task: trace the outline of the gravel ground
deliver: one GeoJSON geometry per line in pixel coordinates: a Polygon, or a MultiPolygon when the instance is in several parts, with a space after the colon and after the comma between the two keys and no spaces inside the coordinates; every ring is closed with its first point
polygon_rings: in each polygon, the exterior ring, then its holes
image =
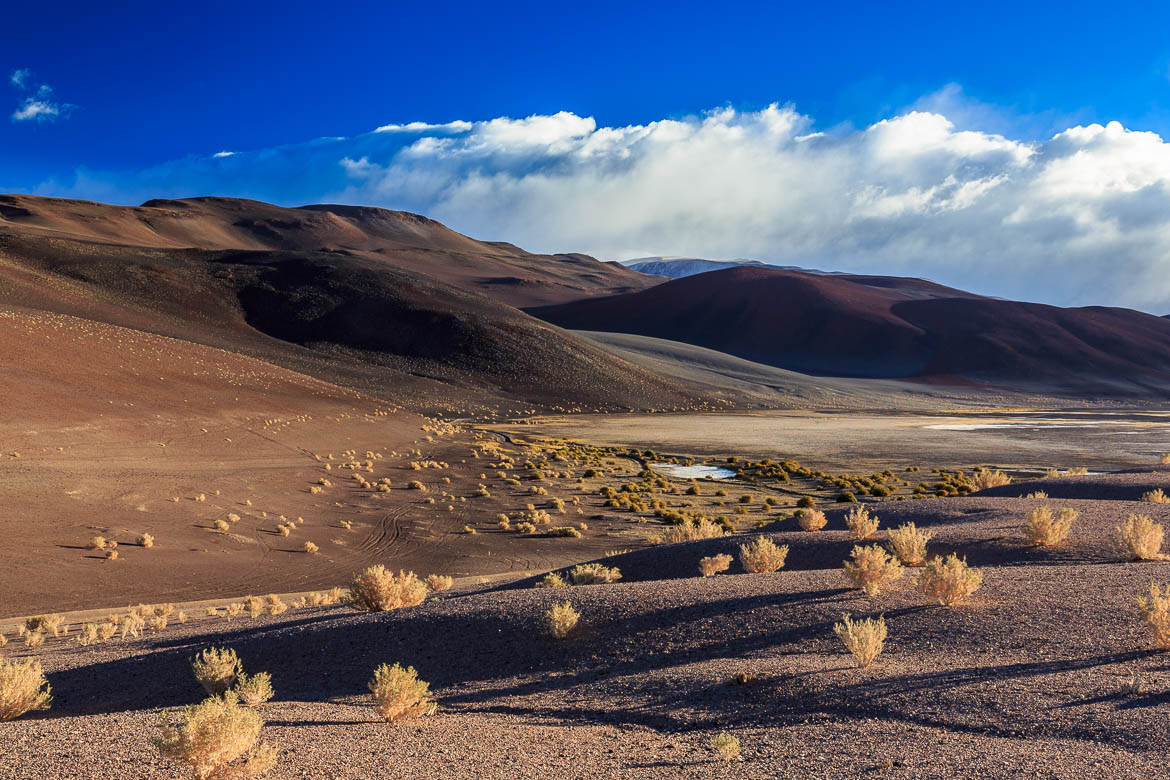
{"type": "Polygon", "coordinates": [[[9,644],[8,656],[36,653],[44,662],[56,695],[53,710],[0,725],[0,778],[150,778],[179,776],[149,746],[161,711],[200,699],[186,662],[197,649],[210,643],[235,647],[249,671],[271,671],[278,698],[262,707],[266,738],[281,744],[277,778],[458,777],[1064,777],[1154,777],[1165,773],[1170,740],[1170,654],[1154,651],[1133,599],[1153,581],[1170,582],[1170,563],[1125,563],[1112,545],[1113,526],[1139,508],[1167,522],[1169,507],[1120,501],[1058,500],[1082,511],[1066,547],[1041,552],[1022,544],[1016,529],[1035,500],[977,497],[881,504],[882,529],[910,520],[938,532],[932,551],[958,550],[985,573],[984,585],[968,605],[949,609],[930,604],[913,589],[910,576],[873,599],[844,587],[839,566],[850,547],[837,510],[824,532],[765,531],[791,545],[788,567],[776,574],[742,574],[739,565],[709,580],[692,576],[699,558],[743,541],[722,539],[644,550],[611,559],[625,574],[624,582],[553,590],[509,587],[463,591],[398,612],[367,616],[338,606],[237,622],[188,624],[142,639],[84,648],[57,642],[35,651],[9,644]],[[413,664],[437,695],[438,715],[394,727],[377,721],[364,685],[381,662],[413,664]],[[890,631],[885,651],[869,670],[857,670],[831,629],[842,613],[885,615],[890,631]],[[543,636],[541,615],[553,602],[568,598],[582,614],[581,631],[561,643],[543,636]],[[712,735],[726,731],[742,739],[743,761],[720,763],[706,745],[712,735]],[[1141,693],[1122,692],[1131,678],[1141,683],[1141,693]]]}

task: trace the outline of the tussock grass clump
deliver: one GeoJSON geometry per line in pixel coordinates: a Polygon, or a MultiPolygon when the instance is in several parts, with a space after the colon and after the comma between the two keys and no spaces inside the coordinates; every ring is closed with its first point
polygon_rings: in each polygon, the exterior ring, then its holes
{"type": "Polygon", "coordinates": [[[350,584],[349,604],[360,611],[385,611],[418,605],[426,598],[427,586],[412,572],[399,571],[397,575],[379,564],[370,567],[355,576],[350,584]]]}
{"type": "Polygon", "coordinates": [[[1163,525],[1154,522],[1150,516],[1142,514],[1130,514],[1125,524],[1117,528],[1122,543],[1127,549],[1133,560],[1166,560],[1170,557],[1160,553],[1164,535],[1163,525]]]}
{"type": "Polygon", "coordinates": [[[580,616],[569,601],[565,601],[554,604],[545,614],[545,619],[548,630],[550,636],[556,639],[566,639],[577,626],[580,616]]]}
{"type": "Polygon", "coordinates": [[[537,530],[535,524],[528,522],[519,522],[514,527],[518,533],[526,535],[534,534],[537,530]]]}
{"type": "Polygon", "coordinates": [[[852,538],[859,541],[866,539],[877,531],[879,523],[878,517],[869,513],[868,509],[863,506],[859,506],[850,510],[845,517],[846,524],[852,538]]]}
{"type": "Polygon", "coordinates": [[[265,611],[270,615],[276,615],[281,614],[288,610],[288,605],[283,602],[276,594],[269,594],[265,599],[265,611]]]}
{"type": "Polygon", "coordinates": [[[889,548],[897,557],[903,565],[914,567],[922,566],[926,562],[927,544],[934,534],[930,531],[925,529],[919,529],[911,522],[889,531],[887,535],[889,548]]]}
{"type": "Polygon", "coordinates": [[[26,631],[41,631],[53,634],[54,638],[59,636],[61,627],[64,621],[63,616],[55,614],[46,614],[33,617],[27,618],[24,624],[26,631]]]}
{"type": "Polygon", "coordinates": [[[827,519],[824,512],[818,510],[805,508],[797,512],[797,520],[802,530],[811,532],[823,529],[827,523],[827,519]]]}
{"type": "Polygon", "coordinates": [[[853,621],[849,614],[842,614],[842,622],[834,624],[834,631],[841,639],[846,648],[853,654],[860,668],[867,669],[884,648],[884,643],[887,637],[887,628],[883,616],[853,621]]]}
{"type": "Polygon", "coordinates": [[[214,525],[215,529],[221,532],[227,532],[230,528],[229,523],[221,519],[214,520],[214,525]]]}
{"type": "Polygon", "coordinates": [[[719,554],[702,558],[699,563],[699,568],[703,577],[711,577],[718,573],[725,571],[729,568],[732,561],[732,556],[728,554],[719,554]]]}
{"type": "Polygon", "coordinates": [[[545,536],[554,537],[560,537],[581,538],[582,534],[577,528],[570,526],[562,526],[558,527],[551,527],[545,531],[545,536]]]}
{"type": "Polygon", "coordinates": [[[106,548],[107,544],[107,540],[102,536],[93,536],[88,544],[89,549],[101,550],[106,548]]]}
{"type": "Polygon", "coordinates": [[[191,663],[195,678],[210,696],[219,696],[229,690],[242,672],[242,665],[235,651],[229,648],[219,648],[209,647],[197,654],[191,663]]]}
{"type": "Polygon", "coordinates": [[[730,762],[736,760],[740,757],[740,740],[735,736],[725,733],[720,733],[712,737],[709,743],[711,748],[722,760],[730,762]]]}
{"type": "Polygon", "coordinates": [[[536,583],[536,587],[545,588],[553,588],[566,587],[567,583],[561,575],[555,572],[551,572],[547,574],[536,583]]]}
{"type": "Polygon", "coordinates": [[[1034,491],[1023,496],[1023,498],[1028,499],[1042,499],[1040,500],[1048,499],[1048,494],[1044,491],[1034,491]]]}
{"type": "Polygon", "coordinates": [[[421,481],[415,480],[408,482],[408,489],[414,490],[425,491],[428,489],[426,487],[421,481]]]}
{"type": "Polygon", "coordinates": [[[589,563],[576,565],[570,570],[569,575],[574,585],[605,584],[612,583],[621,579],[621,571],[615,567],[606,567],[599,563],[589,563]]]}
{"type": "Polygon", "coordinates": [[[1161,488],[1157,488],[1142,495],[1140,499],[1142,502],[1155,503],[1170,503],[1170,497],[1161,488]]]}
{"type": "Polygon", "coordinates": [[[972,487],[975,491],[1011,484],[1012,478],[1002,471],[996,470],[981,469],[976,471],[971,475],[970,480],[972,487]]]}
{"type": "Polygon", "coordinates": [[[1033,544],[1043,547],[1053,547],[1066,539],[1073,523],[1080,514],[1077,510],[1070,508],[1061,508],[1054,517],[1051,508],[1045,505],[1032,510],[1028,516],[1028,521],[1020,528],[1024,534],[1033,544]]]}
{"type": "Polygon", "coordinates": [[[753,573],[770,573],[778,571],[784,566],[789,549],[787,545],[778,546],[770,539],[766,537],[760,537],[752,542],[740,545],[739,550],[740,561],[746,572],[753,573]]]}
{"type": "Polygon", "coordinates": [[[1160,457],[1160,463],[1164,465],[1170,465],[1170,453],[1162,453],[1160,457]]]}
{"type": "Polygon", "coordinates": [[[265,602],[261,598],[250,595],[245,597],[242,603],[249,616],[254,619],[264,613],[265,609],[265,602]]]}
{"type": "Polygon", "coordinates": [[[119,553],[117,549],[111,549],[106,550],[104,556],[106,560],[115,560],[119,557],[119,553]]]}
{"type": "Polygon", "coordinates": [[[424,581],[429,590],[435,592],[448,590],[453,586],[453,578],[445,575],[429,574],[424,581]]]}
{"type": "Polygon", "coordinates": [[[246,675],[241,671],[234,689],[240,700],[245,706],[254,707],[269,701],[275,694],[271,684],[271,675],[265,671],[254,675],[246,675]]]}
{"type": "Polygon", "coordinates": [[[375,706],[381,716],[390,723],[432,714],[437,708],[429,693],[429,684],[419,679],[416,670],[412,667],[404,668],[396,663],[392,666],[383,663],[375,670],[374,675],[368,686],[375,699],[375,706]]]}
{"type": "Polygon", "coordinates": [[[308,554],[315,554],[319,551],[319,547],[311,541],[306,541],[303,546],[303,551],[308,554]]]}
{"type": "Polygon", "coordinates": [[[701,518],[695,522],[689,521],[669,527],[662,538],[664,542],[670,544],[703,539],[716,538],[723,536],[726,532],[720,525],[701,518]]]}
{"type": "Polygon", "coordinates": [[[968,567],[965,559],[961,559],[953,553],[944,559],[938,556],[931,559],[919,575],[917,585],[920,591],[930,598],[945,606],[952,606],[965,600],[981,587],[983,577],[981,572],[968,567]]]}
{"type": "Polygon", "coordinates": [[[39,661],[32,659],[20,661],[9,661],[0,656],[0,722],[10,721],[30,711],[47,710],[51,702],[51,689],[43,673],[43,669],[39,661]]]}
{"type": "Polygon", "coordinates": [[[844,575],[851,586],[861,590],[868,596],[875,596],[887,585],[901,578],[904,572],[903,568],[898,559],[877,544],[864,547],[855,545],[851,552],[851,561],[844,562],[844,575]]]}
{"type": "Polygon", "coordinates": [[[154,741],[162,757],[190,767],[193,779],[204,780],[263,776],[275,766],[277,753],[274,745],[258,742],[263,720],[254,710],[240,707],[237,695],[229,691],[222,697],[212,696],[201,703],[182,709],[177,723],[172,723],[169,716],[164,714],[162,732],[154,741]]]}
{"type": "Polygon", "coordinates": [[[153,547],[154,541],[154,537],[148,533],[144,533],[137,537],[136,542],[140,547],[149,548],[153,547]]]}
{"type": "Polygon", "coordinates": [[[1153,633],[1156,645],[1161,649],[1170,650],[1170,585],[1159,585],[1152,583],[1147,594],[1138,596],[1137,601],[1138,606],[1147,625],[1153,633]]]}

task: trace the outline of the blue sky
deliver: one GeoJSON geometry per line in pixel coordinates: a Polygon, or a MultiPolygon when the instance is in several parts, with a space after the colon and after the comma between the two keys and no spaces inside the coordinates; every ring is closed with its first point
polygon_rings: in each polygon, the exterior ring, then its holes
{"type": "Polygon", "coordinates": [[[1033,280],[1002,276],[1016,266],[1052,264],[1043,249],[1063,235],[1070,278],[1030,297],[1062,303],[1105,301],[1170,311],[1170,286],[1128,294],[1124,288],[1162,276],[1159,212],[1170,179],[1141,173],[1162,170],[1164,149],[1147,134],[1170,137],[1170,13],[1165,4],[968,4],[939,12],[935,3],[739,3],[587,4],[563,11],[546,3],[481,4],[208,3],[12,4],[0,32],[0,109],[0,189],[133,203],[155,195],[237,194],[291,204],[332,199],[424,211],[476,236],[516,241],[538,250],[590,250],[610,260],[635,253],[742,256],[868,271],[914,272],[989,292],[1024,296],[1033,280]],[[805,235],[792,230],[808,221],[794,192],[809,194],[808,209],[847,198],[854,208],[805,235]],[[735,206],[735,213],[672,202],[681,186],[735,206]],[[596,206],[594,194],[609,188],[633,199],[616,215],[596,206]],[[1133,269],[1125,284],[1103,290],[1099,277],[1108,265],[1133,269]],[[1060,134],[1115,121],[1124,133],[1060,134]],[[839,189],[826,191],[817,170],[840,170],[839,189]],[[945,130],[923,119],[885,126],[913,113],[946,118],[945,130]],[[1001,241],[974,241],[990,225],[1009,227],[1001,241]],[[642,203],[654,205],[641,223],[627,213],[642,203]],[[379,126],[463,124],[373,132],[379,126]],[[1043,215],[1028,204],[1058,197],[1043,215]],[[1087,152],[1098,157],[1070,173],[1087,152]],[[922,160],[924,142],[937,152],[922,160]]]}

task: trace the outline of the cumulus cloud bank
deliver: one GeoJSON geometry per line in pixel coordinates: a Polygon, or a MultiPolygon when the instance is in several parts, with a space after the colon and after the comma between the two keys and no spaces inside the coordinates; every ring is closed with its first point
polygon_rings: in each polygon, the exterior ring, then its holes
{"type": "Polygon", "coordinates": [[[365,135],[233,155],[229,158],[179,161],[130,177],[83,176],[71,194],[101,195],[136,187],[148,198],[168,189],[248,195],[286,202],[328,201],[371,204],[425,213],[475,237],[507,240],[539,251],[584,251],[609,259],[651,255],[739,257],[849,271],[921,276],[982,293],[1062,304],[1112,304],[1170,313],[1170,148],[1156,133],[1131,131],[1116,123],[1072,127],[1040,140],[1022,140],[979,129],[960,129],[942,113],[917,109],[854,131],[817,133],[813,120],[789,106],[773,105],[759,111],[715,110],[699,116],[611,128],[571,113],[443,124],[388,125],[365,135]]]}

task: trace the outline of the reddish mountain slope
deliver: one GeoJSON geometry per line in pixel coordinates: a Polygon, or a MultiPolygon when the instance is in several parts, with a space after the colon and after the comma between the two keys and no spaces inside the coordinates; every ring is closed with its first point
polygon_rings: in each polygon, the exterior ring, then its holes
{"type": "Polygon", "coordinates": [[[211,197],[176,200],[151,200],[139,207],[123,207],[85,201],[6,195],[0,197],[0,230],[17,231],[26,236],[73,239],[86,242],[159,249],[241,249],[328,252],[380,260],[392,266],[423,273],[462,288],[483,293],[511,305],[524,306],[558,303],[585,297],[644,289],[661,280],[580,254],[535,255],[503,242],[481,242],[456,232],[435,221],[416,214],[367,207],[321,205],[287,208],[250,200],[211,197]]]}
{"type": "Polygon", "coordinates": [[[986,298],[917,279],[839,275],[828,276],[778,270],[741,267],[677,280],[640,292],[531,309],[531,313],[566,328],[630,333],[682,341],[791,370],[836,376],[917,378],[932,381],[970,381],[1039,390],[1068,390],[1145,395],[1170,388],[1170,321],[1126,309],[1091,307],[1071,309],[986,298]]]}
{"type": "MultiPolygon", "coordinates": [[[[312,209],[289,210],[241,201],[195,201],[220,211],[247,206],[251,211],[235,220],[174,216],[167,207],[128,209],[67,201],[7,197],[0,227],[0,305],[27,307],[135,329],[241,353],[328,381],[419,408],[459,411],[477,406],[523,408],[533,403],[573,407],[687,407],[698,396],[676,388],[669,381],[481,293],[386,261],[375,253],[306,248],[331,230],[339,243],[359,219],[368,230],[359,236],[402,234],[401,244],[430,245],[450,260],[461,246],[474,248],[477,243],[424,218],[376,210],[347,210],[348,217],[312,209]],[[199,245],[244,244],[238,249],[210,249],[199,245]],[[274,225],[274,213],[289,216],[289,224],[274,225]],[[287,245],[284,250],[264,247],[265,243],[287,245]],[[252,241],[247,232],[264,234],[252,241]]],[[[466,254],[467,270],[479,273],[476,256],[466,254]]]]}

